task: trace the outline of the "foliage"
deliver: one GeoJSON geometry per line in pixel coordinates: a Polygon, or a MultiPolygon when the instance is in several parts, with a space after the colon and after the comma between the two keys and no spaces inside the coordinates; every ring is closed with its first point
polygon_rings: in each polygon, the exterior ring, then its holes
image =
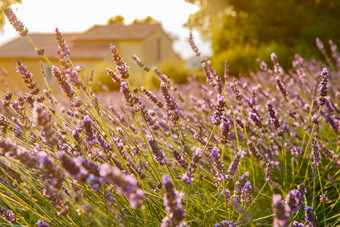
{"type": "MultiPolygon", "coordinates": [[[[178,86],[163,73],[150,71],[160,82],[160,90],[154,93],[144,88],[138,89],[131,86],[128,67],[113,44],[110,48],[117,71],[107,68],[107,74],[120,89],[120,93],[94,94],[91,75],[88,83],[84,83],[79,76],[79,68],[72,65],[62,34],[57,29],[56,33],[61,67],[52,66],[52,71],[65,96],[57,96],[51,91],[41,92],[24,63],[17,61],[17,68],[29,89],[29,93],[12,93],[8,91],[2,93],[0,111],[0,223],[4,226],[149,226],[234,226],[238,225],[279,226],[314,226],[321,225],[338,226],[340,222],[340,174],[339,133],[340,93],[340,54],[334,45],[331,52],[333,60],[339,63],[333,70],[328,71],[329,65],[317,61],[309,62],[296,54],[291,71],[284,72],[275,54],[271,55],[274,67],[269,69],[264,62],[260,62],[261,71],[238,80],[230,78],[226,69],[223,82],[206,60],[201,58],[204,73],[208,82],[204,84],[193,81],[183,86],[178,86]]],[[[140,59],[134,58],[140,67],[147,69],[140,59]]],[[[192,40],[191,45],[198,58],[199,53],[192,40]]],[[[48,58],[41,53],[49,64],[48,58]]]]}
{"type": "Polygon", "coordinates": [[[9,7],[13,4],[17,3],[21,3],[21,0],[1,0],[0,5],[0,31],[5,24],[5,15],[3,14],[3,10],[9,7]]]}
{"type": "MultiPolygon", "coordinates": [[[[312,57],[320,59],[322,57],[318,52],[315,46],[315,38],[318,37],[324,40],[332,39],[336,43],[340,43],[340,22],[338,19],[338,12],[340,9],[340,2],[335,0],[325,0],[317,1],[313,0],[301,1],[296,0],[290,1],[281,0],[277,1],[265,0],[256,0],[246,1],[232,0],[228,1],[214,0],[185,0],[191,3],[198,5],[200,9],[196,14],[192,15],[187,23],[188,27],[196,29],[207,39],[211,39],[214,58],[221,59],[227,57],[235,68],[230,70],[235,74],[245,72],[256,69],[254,63],[259,56],[269,56],[268,52],[276,52],[284,68],[289,68],[295,52],[308,59],[312,57]]],[[[219,60],[215,65],[219,65],[219,60]]]]}
{"type": "Polygon", "coordinates": [[[117,15],[114,17],[109,18],[107,24],[117,24],[121,25],[125,23],[125,19],[124,17],[120,15],[117,15]]]}
{"type": "Polygon", "coordinates": [[[131,24],[149,24],[158,23],[160,22],[150,16],[148,16],[143,19],[134,19],[131,24]]]}

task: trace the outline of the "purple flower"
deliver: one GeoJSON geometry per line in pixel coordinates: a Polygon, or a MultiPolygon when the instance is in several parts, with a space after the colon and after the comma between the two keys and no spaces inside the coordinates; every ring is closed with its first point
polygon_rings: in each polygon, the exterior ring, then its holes
{"type": "Polygon", "coordinates": [[[277,114],[271,102],[269,100],[267,103],[267,107],[269,114],[271,123],[275,125],[273,126],[277,127],[275,128],[279,130],[280,126],[280,123],[278,119],[277,114]]]}
{"type": "Polygon", "coordinates": [[[325,96],[327,95],[328,90],[328,86],[329,74],[327,68],[323,68],[322,72],[321,73],[321,81],[319,87],[320,95],[319,99],[319,103],[321,106],[325,104],[326,102],[325,96]]]}
{"type": "Polygon", "coordinates": [[[150,127],[151,129],[155,131],[159,129],[159,123],[155,118],[151,116],[151,110],[148,111],[144,103],[140,99],[138,102],[139,109],[141,114],[146,122],[150,127]]]}
{"type": "Polygon", "coordinates": [[[220,141],[223,145],[227,145],[227,142],[228,144],[231,129],[230,122],[225,116],[222,116],[222,120],[220,126],[221,132],[221,136],[220,141]]]}
{"type": "Polygon", "coordinates": [[[224,79],[227,80],[228,80],[229,76],[229,61],[227,60],[225,61],[224,74],[224,79]]]}
{"type": "Polygon", "coordinates": [[[226,105],[224,97],[222,95],[218,94],[217,97],[217,102],[216,111],[214,113],[213,122],[215,125],[219,125],[221,122],[221,118],[224,112],[224,110],[226,105]]]}
{"type": "Polygon", "coordinates": [[[166,159],[164,158],[163,149],[161,149],[159,148],[157,143],[152,136],[149,136],[148,138],[148,142],[150,146],[155,158],[158,162],[160,165],[164,165],[166,163],[166,159]]]}
{"type": "Polygon", "coordinates": [[[105,164],[102,164],[99,168],[99,174],[103,183],[111,184],[115,185],[118,192],[121,193],[129,199],[130,205],[133,209],[139,208],[143,205],[145,196],[143,191],[139,188],[138,187],[138,183],[136,179],[132,176],[121,173],[119,169],[114,167],[112,169],[109,165],[105,164]]]}
{"type": "Polygon", "coordinates": [[[163,106],[163,103],[159,101],[156,97],[152,92],[147,90],[142,86],[141,89],[148,98],[149,100],[155,104],[160,108],[164,107],[163,106]]]}
{"type": "Polygon", "coordinates": [[[251,195],[251,191],[252,187],[250,181],[247,181],[243,187],[241,191],[241,195],[240,196],[241,198],[241,202],[246,203],[248,203],[250,200],[251,195]]]}
{"type": "Polygon", "coordinates": [[[248,147],[250,152],[253,156],[254,157],[259,161],[261,161],[263,158],[258,149],[256,149],[258,148],[254,146],[253,142],[249,140],[247,144],[248,144],[248,147]]]}
{"type": "Polygon", "coordinates": [[[16,66],[17,72],[19,72],[30,90],[30,92],[32,95],[36,95],[38,94],[40,90],[35,82],[33,82],[33,74],[27,71],[26,65],[24,64],[19,60],[17,62],[17,68],[16,66]]]}
{"type": "Polygon", "coordinates": [[[48,227],[49,225],[45,222],[39,219],[37,223],[37,227],[48,227]]]}
{"type": "Polygon", "coordinates": [[[285,98],[285,100],[288,94],[287,90],[286,90],[285,86],[279,78],[280,77],[276,77],[277,86],[278,88],[284,96],[285,98]]]}
{"type": "Polygon", "coordinates": [[[193,155],[192,160],[189,165],[187,171],[183,174],[181,178],[186,184],[190,184],[193,182],[194,172],[195,172],[197,168],[203,152],[203,150],[197,147],[193,147],[192,149],[196,150],[194,154],[193,155]]]}
{"type": "Polygon", "coordinates": [[[122,79],[120,75],[112,71],[111,69],[107,68],[106,67],[107,75],[108,75],[112,78],[113,82],[114,82],[120,85],[124,80],[122,79]]]}
{"type": "Polygon", "coordinates": [[[320,51],[323,55],[326,55],[326,51],[324,47],[324,45],[320,39],[320,38],[317,37],[315,40],[317,46],[320,51]]]}
{"type": "Polygon", "coordinates": [[[235,79],[233,77],[233,82],[231,84],[232,89],[235,97],[238,102],[239,100],[239,103],[242,99],[243,98],[241,94],[237,83],[235,79]]]}
{"type": "Polygon", "coordinates": [[[288,227],[289,222],[288,217],[289,219],[289,208],[283,203],[281,199],[282,199],[281,195],[277,194],[274,194],[273,196],[272,203],[272,207],[274,215],[273,227],[288,227]]]}
{"type": "Polygon", "coordinates": [[[301,183],[302,184],[299,184],[296,195],[297,199],[301,202],[299,202],[300,206],[303,200],[304,202],[305,196],[305,195],[307,192],[307,190],[305,184],[301,183]]]}
{"type": "Polygon", "coordinates": [[[120,55],[117,49],[116,45],[111,45],[110,48],[113,58],[116,68],[117,71],[123,79],[127,79],[129,77],[128,68],[128,67],[121,56],[120,55]]]}
{"type": "Polygon", "coordinates": [[[134,107],[134,105],[140,100],[137,98],[132,94],[126,81],[123,80],[120,84],[120,92],[123,93],[124,96],[127,103],[130,107],[134,107]]]}
{"type": "Polygon", "coordinates": [[[299,208],[300,201],[299,200],[297,194],[298,196],[298,191],[296,190],[291,190],[286,197],[286,203],[290,209],[290,213],[293,214],[295,214],[299,208]]]}
{"type": "Polygon", "coordinates": [[[91,117],[92,116],[87,115],[84,118],[83,122],[82,120],[82,129],[83,129],[86,136],[87,141],[89,145],[92,145],[96,143],[97,142],[96,137],[95,133],[94,135],[93,123],[91,117]]]}
{"type": "Polygon", "coordinates": [[[214,227],[236,227],[236,224],[231,220],[225,220],[220,223],[216,223],[215,222],[214,227]]]}
{"type": "MultiPolygon", "coordinates": [[[[245,172],[247,173],[244,173],[241,177],[235,184],[234,191],[234,195],[232,195],[236,198],[239,198],[237,197],[241,196],[243,190],[247,181],[246,180],[249,175],[249,172],[245,172]]],[[[248,185],[247,187],[249,187],[248,185]]]]}
{"type": "Polygon", "coordinates": [[[212,86],[216,86],[216,82],[213,77],[213,73],[211,73],[208,66],[208,62],[207,62],[204,60],[202,60],[201,63],[203,69],[205,73],[207,80],[208,83],[212,86]]]}
{"type": "Polygon", "coordinates": [[[302,223],[300,223],[296,221],[294,221],[292,225],[292,227],[304,227],[306,226],[302,223]]]}
{"type": "Polygon", "coordinates": [[[171,144],[167,143],[167,145],[172,151],[173,155],[175,158],[175,159],[179,166],[180,166],[184,169],[186,169],[188,164],[187,163],[182,156],[171,144]]]}
{"type": "Polygon", "coordinates": [[[193,52],[195,53],[198,58],[199,56],[200,58],[201,54],[196,45],[193,38],[192,32],[190,30],[189,37],[189,43],[193,52]]]}
{"type": "Polygon", "coordinates": [[[266,175],[265,180],[266,182],[270,182],[271,180],[271,178],[273,174],[274,167],[274,163],[273,161],[269,161],[266,165],[266,175]]]}
{"type": "Polygon", "coordinates": [[[12,222],[16,222],[16,217],[13,211],[11,210],[7,210],[3,208],[0,207],[0,212],[3,218],[5,218],[7,220],[12,223],[12,222]]]}
{"type": "Polygon", "coordinates": [[[62,91],[66,93],[66,95],[70,98],[72,98],[74,94],[74,92],[69,82],[68,82],[66,77],[62,73],[58,67],[54,66],[52,66],[52,73],[56,78],[60,86],[62,91]]]}
{"type": "Polygon", "coordinates": [[[170,85],[170,81],[168,77],[169,76],[165,76],[167,75],[161,73],[157,68],[158,67],[153,67],[153,69],[154,71],[162,82],[169,86],[170,85]]]}
{"type": "Polygon", "coordinates": [[[251,119],[258,128],[262,128],[263,126],[260,119],[259,119],[257,114],[253,113],[251,113],[250,116],[251,119]]]}
{"type": "Polygon", "coordinates": [[[318,225],[317,217],[315,213],[311,208],[310,206],[306,206],[305,209],[306,213],[305,218],[306,223],[307,221],[308,226],[317,227],[318,225]]]}
{"type": "Polygon", "coordinates": [[[150,68],[143,63],[140,58],[136,55],[135,54],[132,58],[136,64],[140,66],[144,71],[149,72],[150,70],[150,68]]]}
{"type": "Polygon", "coordinates": [[[162,180],[163,178],[164,194],[164,200],[165,210],[168,214],[167,215],[163,220],[161,226],[181,226],[186,214],[184,210],[181,205],[181,196],[179,192],[175,190],[174,186],[170,179],[168,175],[163,175],[162,180]]]}
{"type": "Polygon", "coordinates": [[[228,174],[228,178],[230,181],[232,177],[237,174],[238,170],[238,166],[240,162],[241,156],[241,152],[237,152],[235,155],[233,160],[229,167],[227,172],[228,174]]]}
{"type": "Polygon", "coordinates": [[[176,123],[179,119],[179,112],[176,101],[175,100],[170,90],[170,88],[166,83],[162,81],[160,87],[161,87],[161,91],[163,95],[163,99],[165,102],[167,110],[167,115],[169,120],[175,125],[176,125],[176,123]]]}
{"type": "Polygon", "coordinates": [[[21,36],[26,36],[28,32],[28,30],[21,21],[17,18],[12,9],[13,8],[7,8],[3,10],[7,18],[11,24],[15,29],[21,36]]]}
{"type": "Polygon", "coordinates": [[[312,137],[311,146],[313,151],[312,156],[312,164],[314,167],[318,167],[321,163],[321,158],[322,158],[320,153],[319,150],[316,140],[313,138],[312,137]]]}
{"type": "Polygon", "coordinates": [[[225,180],[226,178],[225,173],[224,175],[225,169],[224,165],[221,161],[221,159],[220,154],[218,149],[208,149],[208,150],[210,154],[213,159],[212,168],[212,172],[213,170],[215,181],[216,179],[217,186],[219,186],[219,182],[222,180],[225,180]]]}
{"type": "Polygon", "coordinates": [[[274,67],[274,73],[277,74],[283,74],[283,70],[280,65],[278,61],[277,57],[275,53],[272,53],[271,56],[271,60],[273,61],[274,67]]]}

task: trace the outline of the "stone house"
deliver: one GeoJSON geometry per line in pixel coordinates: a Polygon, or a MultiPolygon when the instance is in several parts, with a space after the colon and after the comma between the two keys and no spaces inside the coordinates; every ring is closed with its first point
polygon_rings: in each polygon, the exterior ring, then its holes
{"type": "MultiPolygon", "coordinates": [[[[70,57],[74,65],[80,65],[84,70],[84,74],[89,75],[89,71],[94,67],[95,71],[105,72],[105,67],[114,68],[111,54],[109,50],[110,44],[115,44],[119,52],[127,63],[133,81],[143,81],[143,72],[132,60],[132,56],[136,54],[144,63],[150,66],[158,65],[162,62],[175,62],[180,60],[180,57],[173,51],[171,38],[165,33],[160,24],[148,24],[114,25],[95,25],[83,33],[69,33],[63,34],[63,37],[70,48],[70,57]]],[[[16,62],[19,58],[27,66],[28,70],[34,74],[34,78],[40,86],[44,87],[44,82],[42,76],[40,62],[42,62],[47,79],[53,88],[56,83],[50,71],[50,67],[41,56],[37,55],[36,51],[26,37],[18,37],[0,47],[0,77],[3,77],[11,85],[22,89],[23,85],[20,77],[15,68],[16,62]]],[[[54,33],[33,33],[28,35],[39,47],[45,49],[45,54],[53,64],[58,65],[57,45],[54,33]]]]}

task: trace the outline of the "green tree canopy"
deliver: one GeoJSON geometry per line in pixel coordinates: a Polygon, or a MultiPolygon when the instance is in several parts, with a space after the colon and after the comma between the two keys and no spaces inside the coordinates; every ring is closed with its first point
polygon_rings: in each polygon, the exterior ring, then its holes
{"type": "Polygon", "coordinates": [[[148,16],[143,19],[136,19],[131,23],[134,24],[147,24],[158,23],[160,22],[150,16],[148,16]]]}
{"type": "Polygon", "coordinates": [[[5,24],[5,16],[3,12],[3,10],[9,7],[13,4],[17,3],[21,3],[21,0],[1,0],[0,3],[0,30],[2,29],[5,24]]]}
{"type": "Polygon", "coordinates": [[[107,22],[108,25],[113,24],[123,24],[125,23],[125,19],[124,17],[120,15],[116,15],[116,16],[109,18],[107,22]]]}
{"type": "Polygon", "coordinates": [[[315,38],[317,37],[326,42],[331,38],[336,44],[340,44],[340,22],[339,18],[340,6],[340,1],[336,0],[262,0],[184,0],[200,7],[199,11],[191,16],[186,24],[190,28],[198,30],[202,35],[203,38],[211,40],[214,54],[212,58],[215,66],[222,73],[224,60],[229,58],[230,64],[230,68],[233,73],[240,73],[257,69],[256,57],[269,61],[270,53],[274,52],[278,55],[280,63],[285,67],[290,67],[293,58],[295,53],[299,53],[304,57],[309,58],[313,57],[316,58],[321,57],[315,45],[315,38]]]}

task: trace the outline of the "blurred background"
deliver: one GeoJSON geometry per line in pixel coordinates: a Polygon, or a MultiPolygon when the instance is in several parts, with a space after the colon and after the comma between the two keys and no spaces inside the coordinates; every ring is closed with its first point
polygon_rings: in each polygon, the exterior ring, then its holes
{"type": "MultiPolygon", "coordinates": [[[[195,42],[205,58],[210,59],[218,74],[222,74],[224,69],[224,62],[227,58],[230,63],[230,70],[232,75],[246,75],[251,71],[258,71],[257,57],[270,64],[270,53],[275,52],[283,68],[289,69],[295,54],[299,53],[303,58],[323,60],[323,56],[318,49],[314,41],[318,36],[326,45],[331,38],[335,44],[340,45],[340,1],[336,0],[199,0],[147,0],[143,1],[133,0],[120,1],[112,0],[98,0],[94,2],[75,0],[71,1],[65,0],[54,1],[50,0],[37,0],[33,1],[23,0],[1,0],[0,5],[1,9],[12,6],[19,19],[33,32],[48,32],[53,33],[57,26],[63,33],[72,32],[83,32],[97,24],[105,25],[116,24],[148,24],[159,23],[166,34],[172,41],[172,47],[182,61],[158,64],[164,73],[176,79],[178,83],[187,82],[186,78],[195,74],[200,75],[194,69],[199,66],[199,59],[195,57],[188,42],[189,30],[193,31],[195,42]]],[[[17,34],[1,13],[0,18],[0,26],[2,30],[0,34],[0,45],[3,45],[16,38],[17,34]]]]}

